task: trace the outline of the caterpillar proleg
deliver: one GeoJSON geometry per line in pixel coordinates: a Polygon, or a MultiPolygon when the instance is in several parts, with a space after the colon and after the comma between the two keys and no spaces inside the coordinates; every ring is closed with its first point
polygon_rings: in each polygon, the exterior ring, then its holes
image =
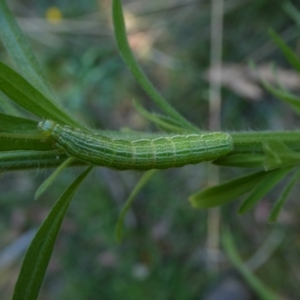
{"type": "Polygon", "coordinates": [[[205,161],[213,160],[225,155],[233,150],[233,139],[229,134],[217,132],[218,133],[178,135],[177,134],[154,138],[146,138],[134,140],[133,141],[120,138],[110,138],[103,135],[89,134],[79,129],[75,129],[68,126],[62,126],[49,120],[46,120],[39,123],[38,127],[45,135],[50,137],[71,156],[93,165],[98,165],[120,170],[138,170],[165,169],[175,167],[180,167],[189,164],[196,164],[205,161]]]}

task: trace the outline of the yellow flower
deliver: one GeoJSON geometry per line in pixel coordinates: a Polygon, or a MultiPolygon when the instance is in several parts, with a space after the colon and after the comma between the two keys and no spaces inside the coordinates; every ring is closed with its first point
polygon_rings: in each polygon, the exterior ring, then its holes
{"type": "Polygon", "coordinates": [[[45,16],[47,20],[51,23],[59,23],[62,19],[62,13],[60,9],[56,7],[49,7],[46,11],[46,12],[45,16]]]}

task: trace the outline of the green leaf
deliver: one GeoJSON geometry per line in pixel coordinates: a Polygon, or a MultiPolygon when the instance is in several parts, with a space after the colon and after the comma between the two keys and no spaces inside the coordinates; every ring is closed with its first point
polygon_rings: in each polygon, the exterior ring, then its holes
{"type": "MultiPolygon", "coordinates": [[[[3,171],[22,170],[44,168],[55,168],[62,164],[68,157],[68,155],[60,151],[62,150],[40,151],[21,150],[17,151],[6,151],[0,152],[0,170],[3,171]]],[[[83,166],[87,164],[79,160],[76,160],[72,162],[71,166],[83,166]]]]}
{"type": "Polygon", "coordinates": [[[264,142],[263,145],[263,149],[266,155],[265,157],[264,166],[265,170],[272,170],[278,168],[286,167],[292,165],[298,164],[300,161],[300,154],[293,151],[285,145],[285,144],[278,140],[279,141],[273,140],[275,141],[264,142]]]}
{"type": "Polygon", "coordinates": [[[299,28],[300,26],[300,13],[299,11],[291,2],[287,1],[283,4],[284,11],[285,10],[298,26],[299,28]]]}
{"type": "Polygon", "coordinates": [[[292,170],[292,167],[287,168],[277,169],[269,172],[251,192],[249,196],[244,200],[239,209],[239,214],[243,214],[249,210],[260,200],[280,181],[292,170]]]}
{"type": "Polygon", "coordinates": [[[287,198],[295,185],[299,180],[300,175],[299,172],[296,172],[290,180],[282,192],[279,198],[276,202],[274,206],[272,208],[268,221],[271,222],[276,222],[281,211],[287,199],[287,198]]]}
{"type": "Polygon", "coordinates": [[[28,119],[0,113],[0,131],[9,132],[20,132],[29,134],[30,133],[36,133],[38,132],[37,127],[38,122],[28,119]]]}
{"type": "Polygon", "coordinates": [[[127,39],[122,7],[120,0],[113,0],[113,4],[112,8],[113,12],[113,20],[116,40],[117,42],[118,48],[124,61],[137,81],[140,85],[150,97],[168,116],[172,117],[180,123],[183,128],[196,132],[199,130],[195,127],[184,118],[174,109],[165,100],[149,80],[139,66],[131,50],[127,39]]]}
{"type": "Polygon", "coordinates": [[[276,33],[274,30],[270,29],[269,32],[269,34],[273,40],[280,49],[293,68],[299,72],[300,72],[300,60],[296,53],[288,46],[287,45],[283,39],[278,35],[276,33]]]}
{"type": "Polygon", "coordinates": [[[36,89],[20,75],[4,64],[0,62],[0,90],[3,92],[11,99],[26,110],[39,117],[45,119],[49,119],[57,122],[61,124],[66,124],[70,125],[74,127],[85,128],[79,122],[70,117],[62,107],[56,103],[52,102],[36,89]]]}
{"type": "Polygon", "coordinates": [[[13,15],[8,8],[5,0],[0,0],[0,36],[7,51],[11,56],[15,63],[19,71],[35,88],[39,90],[49,98],[53,101],[55,97],[49,84],[29,44],[27,40],[20,29],[13,15]]]}
{"type": "Polygon", "coordinates": [[[205,189],[201,191],[190,196],[189,200],[191,204],[194,208],[201,208],[199,209],[207,208],[224,204],[234,200],[240,196],[248,192],[253,188],[270,173],[264,171],[260,171],[226,182],[222,184],[205,189]]]}
{"type": "Polygon", "coordinates": [[[226,166],[244,168],[262,168],[265,157],[265,155],[261,154],[235,154],[231,155],[228,155],[215,160],[212,163],[216,165],[222,166],[226,166]]]}
{"type": "Polygon", "coordinates": [[[73,196],[80,185],[93,168],[89,167],[71,184],[52,209],[47,218],[43,223],[34,238],[25,256],[17,282],[14,291],[13,300],[32,300],[37,299],[45,274],[54,246],[58,234],[63,220],[73,196]]]}
{"type": "Polygon", "coordinates": [[[146,119],[154,123],[159,127],[170,132],[178,132],[180,133],[187,132],[187,130],[181,127],[174,125],[174,121],[172,124],[169,119],[163,119],[159,116],[156,114],[150,113],[140,105],[137,101],[133,101],[134,106],[139,113],[146,119]]]}
{"type": "Polygon", "coordinates": [[[9,99],[9,98],[2,94],[0,98],[0,111],[6,114],[17,116],[21,116],[22,115],[20,111],[18,110],[17,109],[14,105],[9,99]]]}
{"type": "Polygon", "coordinates": [[[229,259],[236,269],[238,270],[245,280],[261,300],[283,300],[275,294],[273,290],[268,287],[262,282],[252,273],[250,271],[243,262],[240,257],[234,244],[232,236],[229,230],[223,231],[222,239],[224,248],[229,259]]]}
{"type": "Polygon", "coordinates": [[[71,164],[75,159],[76,158],[70,157],[61,164],[46,180],[40,185],[35,194],[35,200],[36,200],[50,187],[53,182],[63,170],[71,164]]]}
{"type": "Polygon", "coordinates": [[[267,90],[276,97],[285,102],[291,105],[291,106],[296,113],[300,115],[300,98],[297,96],[293,95],[293,94],[286,91],[280,90],[282,89],[277,89],[273,87],[269,84],[263,81],[261,81],[265,89],[267,90]]]}
{"type": "Polygon", "coordinates": [[[116,226],[115,234],[117,242],[121,243],[122,237],[122,231],[123,227],[124,219],[136,196],[139,192],[148,182],[153,176],[157,171],[158,170],[150,170],[146,172],[145,172],[138,182],[128,198],[125,203],[122,210],[117,223],[116,226]]]}

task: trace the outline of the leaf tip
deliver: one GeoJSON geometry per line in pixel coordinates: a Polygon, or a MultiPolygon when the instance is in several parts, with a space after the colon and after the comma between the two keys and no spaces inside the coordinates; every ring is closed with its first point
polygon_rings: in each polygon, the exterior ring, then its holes
{"type": "Polygon", "coordinates": [[[193,195],[189,197],[188,200],[191,206],[196,209],[197,208],[199,208],[197,199],[193,195]]]}

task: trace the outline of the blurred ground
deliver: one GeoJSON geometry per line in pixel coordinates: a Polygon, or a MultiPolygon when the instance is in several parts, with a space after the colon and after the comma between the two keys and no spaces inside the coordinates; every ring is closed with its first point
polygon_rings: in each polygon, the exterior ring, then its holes
{"type": "MultiPolygon", "coordinates": [[[[114,240],[114,227],[123,203],[142,174],[135,172],[117,172],[98,167],[81,188],[71,206],[52,257],[40,299],[205,299],[226,299],[221,297],[209,298],[227,279],[232,287],[231,277],[225,274],[232,269],[223,252],[219,256],[219,272],[208,272],[206,254],[207,226],[207,211],[194,211],[186,200],[190,194],[206,186],[207,164],[203,164],[159,172],[139,194],[126,220],[126,238],[120,246],[114,240]]],[[[15,1],[9,2],[61,101],[82,121],[102,129],[118,130],[125,127],[145,131],[158,130],[137,113],[131,103],[134,98],[150,110],[159,111],[136,83],[118,55],[111,25],[110,10],[111,0],[61,1],[15,1]]],[[[286,87],[297,92],[300,77],[292,71],[268,36],[266,31],[272,26],[299,54],[299,29],[282,9],[282,1],[242,0],[225,0],[224,49],[222,128],[229,131],[246,130],[282,130],[299,128],[299,119],[287,106],[263,91],[257,79],[247,65],[253,59],[262,73],[272,81],[270,62],[277,62],[277,72],[286,87]]],[[[197,126],[208,129],[208,73],[214,71],[209,69],[210,41],[210,1],[156,1],[123,1],[130,43],[143,68],[155,85],[175,108],[197,126]]],[[[271,194],[242,218],[236,214],[237,202],[222,207],[222,228],[228,225],[232,230],[238,249],[245,261],[266,242],[272,250],[264,250],[265,259],[261,263],[257,257],[249,263],[264,282],[287,299],[299,299],[300,253],[298,187],[282,213],[278,225],[268,224],[267,220],[273,198],[271,194]],[[278,228],[285,233],[279,234],[278,228]]],[[[28,233],[39,226],[56,200],[80,170],[72,169],[64,172],[52,189],[37,202],[33,200],[35,190],[51,171],[47,170],[1,174],[0,189],[0,263],[7,247],[23,237],[22,244],[15,247],[22,250],[28,233]]],[[[16,253],[16,259],[0,266],[0,299],[9,299],[20,268],[20,253],[16,253]]],[[[242,170],[221,168],[222,181],[242,174],[242,170]]],[[[0,44],[0,60],[10,64],[8,56],[0,44]]],[[[255,299],[242,282],[238,280],[251,299],[255,299]]]]}

